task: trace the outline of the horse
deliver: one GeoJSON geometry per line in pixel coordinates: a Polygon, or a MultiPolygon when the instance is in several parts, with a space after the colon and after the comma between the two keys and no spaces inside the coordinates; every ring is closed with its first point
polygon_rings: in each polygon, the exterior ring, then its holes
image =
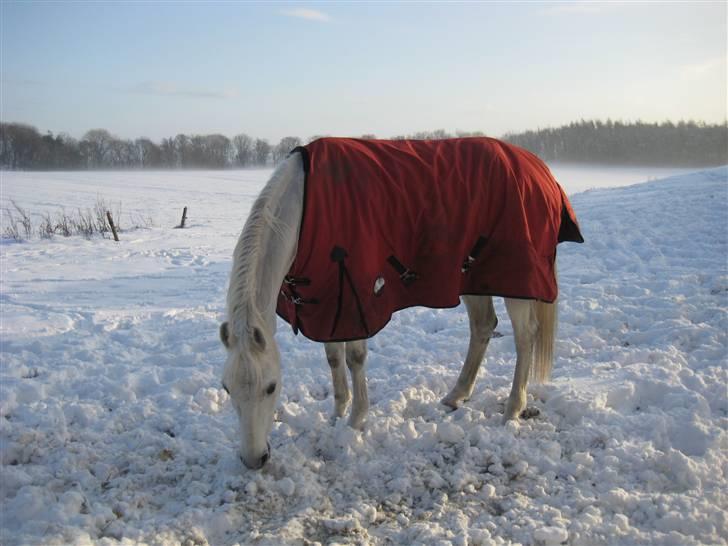
{"type": "Polygon", "coordinates": [[[514,378],[502,421],[516,420],[526,408],[528,379],[544,382],[551,374],[557,320],[555,246],[565,240],[584,242],[567,197],[541,161],[529,152],[494,139],[472,138],[437,141],[377,141],[325,138],[296,149],[277,167],[254,203],[235,247],[227,297],[227,317],[218,332],[227,353],[222,382],[239,417],[241,461],[250,469],[261,469],[270,458],[269,436],[281,387],[281,358],[275,338],[278,314],[310,339],[322,341],[333,382],[335,418],[343,418],[351,403],[348,425],[362,431],[369,408],[366,374],[367,340],[386,324],[394,311],[410,306],[453,307],[463,301],[469,317],[470,338],[467,355],[455,384],[441,402],[454,410],[471,397],[479,368],[497,323],[492,297],[502,296],[513,327],[516,355],[514,378]],[[390,222],[403,223],[405,244],[394,239],[390,222]],[[354,210],[338,216],[335,209],[344,206],[343,195],[354,210]],[[378,218],[374,209],[386,209],[396,220],[378,218]],[[464,236],[463,222],[473,223],[473,235],[464,236]],[[412,177],[427,178],[416,182],[416,190],[405,184],[412,177]],[[443,213],[439,201],[454,201],[443,213]],[[380,187],[387,195],[371,197],[380,187]],[[352,386],[350,393],[345,367],[349,370],[352,386]],[[412,235],[413,225],[426,234],[412,235]],[[361,258],[354,255],[356,247],[363,247],[361,258]],[[372,234],[381,231],[382,244],[372,234]],[[451,199],[444,196],[460,187],[451,199]],[[365,218],[359,225],[351,218],[365,218]],[[347,245],[333,244],[344,238],[347,245]]]}

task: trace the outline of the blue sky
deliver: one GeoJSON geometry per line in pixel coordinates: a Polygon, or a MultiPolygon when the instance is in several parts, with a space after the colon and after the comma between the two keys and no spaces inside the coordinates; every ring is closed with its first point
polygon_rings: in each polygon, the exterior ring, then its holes
{"type": "Polygon", "coordinates": [[[726,2],[620,3],[527,2],[421,3],[330,2],[326,3],[224,2],[1,2],[1,120],[30,123],[42,131],[67,132],[78,138],[88,129],[102,127],[124,138],[146,136],[156,139],[181,133],[244,133],[275,141],[285,136],[377,134],[380,138],[433,129],[481,131],[494,135],[592,118],[653,121],[691,119],[718,122],[726,120],[726,2]]]}

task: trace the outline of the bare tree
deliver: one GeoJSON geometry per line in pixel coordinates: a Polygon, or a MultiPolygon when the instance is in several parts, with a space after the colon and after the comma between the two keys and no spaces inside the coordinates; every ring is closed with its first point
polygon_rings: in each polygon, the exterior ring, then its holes
{"type": "Polygon", "coordinates": [[[175,140],[171,138],[164,138],[161,143],[160,148],[160,160],[162,166],[170,168],[176,168],[180,166],[179,159],[176,152],[175,140]]]}
{"type": "Polygon", "coordinates": [[[2,160],[2,164],[12,169],[32,168],[35,158],[38,154],[39,148],[42,144],[40,135],[35,127],[23,124],[15,123],[5,124],[4,122],[1,127],[0,133],[2,160]]]}
{"type": "Polygon", "coordinates": [[[281,161],[296,147],[301,145],[301,138],[288,136],[281,139],[278,145],[274,148],[273,153],[273,160],[274,164],[277,164],[281,161]]]}
{"type": "Polygon", "coordinates": [[[255,165],[263,166],[267,164],[269,156],[270,156],[272,147],[266,140],[262,139],[257,139],[255,143],[255,165]]]}
{"type": "Polygon", "coordinates": [[[183,134],[178,134],[174,139],[174,144],[175,166],[180,167],[186,167],[190,165],[191,145],[191,139],[187,136],[183,134]]]}
{"type": "Polygon", "coordinates": [[[134,143],[129,140],[114,139],[110,142],[110,147],[109,157],[104,167],[127,168],[134,167],[139,165],[136,155],[136,149],[134,143]]]}
{"type": "Polygon", "coordinates": [[[154,168],[162,165],[162,149],[149,139],[143,137],[138,139],[134,142],[136,163],[142,168],[154,168]]]}
{"type": "Polygon", "coordinates": [[[221,168],[226,167],[229,163],[231,148],[230,140],[223,135],[218,134],[204,136],[204,154],[203,165],[214,168],[221,168]]]}
{"type": "Polygon", "coordinates": [[[185,165],[188,167],[200,167],[207,166],[206,161],[206,137],[199,135],[194,135],[189,138],[189,145],[185,159],[185,165]]]}
{"type": "Polygon", "coordinates": [[[234,153],[235,165],[245,167],[252,164],[254,156],[254,140],[246,134],[242,133],[233,137],[232,142],[234,153]]]}
{"type": "Polygon", "coordinates": [[[88,166],[92,168],[100,168],[108,165],[110,157],[113,141],[118,140],[105,129],[92,129],[85,134],[81,142],[82,152],[86,159],[88,166]]]}
{"type": "Polygon", "coordinates": [[[451,135],[442,129],[440,129],[433,131],[422,131],[414,133],[408,136],[408,138],[418,140],[437,140],[451,138],[451,135]]]}

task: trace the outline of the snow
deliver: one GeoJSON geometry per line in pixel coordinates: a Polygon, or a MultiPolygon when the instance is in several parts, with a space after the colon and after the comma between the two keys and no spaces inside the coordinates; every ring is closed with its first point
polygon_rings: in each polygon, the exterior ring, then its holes
{"type": "MultiPolygon", "coordinates": [[[[501,302],[495,307],[501,319],[471,400],[452,413],[438,403],[455,381],[467,348],[468,324],[464,309],[401,311],[370,344],[368,371],[371,407],[367,428],[360,433],[333,419],[331,379],[321,346],[296,336],[281,322],[277,336],[283,363],[283,389],[271,441],[273,458],[262,471],[247,471],[237,458],[237,418],[220,383],[224,354],[216,333],[223,314],[231,253],[247,212],[270,171],[121,173],[2,173],[2,208],[12,199],[34,212],[92,206],[98,196],[122,203],[123,214],[152,215],[156,227],[122,232],[120,241],[77,238],[2,242],[0,293],[0,513],[3,544],[449,544],[464,545],[727,544],[728,402],[726,365],[728,322],[728,167],[618,188],[594,189],[571,196],[587,243],[565,244],[559,248],[560,321],[553,381],[529,388],[529,405],[541,411],[537,417],[502,426],[501,413],[511,382],[515,357],[511,329],[501,302]],[[188,229],[174,230],[184,205],[190,206],[188,229]]],[[[583,168],[562,179],[567,189],[610,184],[583,168]]]]}

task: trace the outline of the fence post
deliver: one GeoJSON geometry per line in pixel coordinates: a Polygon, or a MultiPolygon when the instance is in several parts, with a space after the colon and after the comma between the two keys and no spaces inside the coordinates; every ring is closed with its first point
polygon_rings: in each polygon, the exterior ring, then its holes
{"type": "Polygon", "coordinates": [[[181,223],[178,227],[181,228],[185,228],[186,219],[187,215],[187,206],[185,206],[183,210],[182,216],[181,223]]]}
{"type": "Polygon", "coordinates": [[[110,211],[107,211],[106,215],[114,237],[115,242],[119,242],[119,239],[115,225],[111,214],[110,211]]]}

